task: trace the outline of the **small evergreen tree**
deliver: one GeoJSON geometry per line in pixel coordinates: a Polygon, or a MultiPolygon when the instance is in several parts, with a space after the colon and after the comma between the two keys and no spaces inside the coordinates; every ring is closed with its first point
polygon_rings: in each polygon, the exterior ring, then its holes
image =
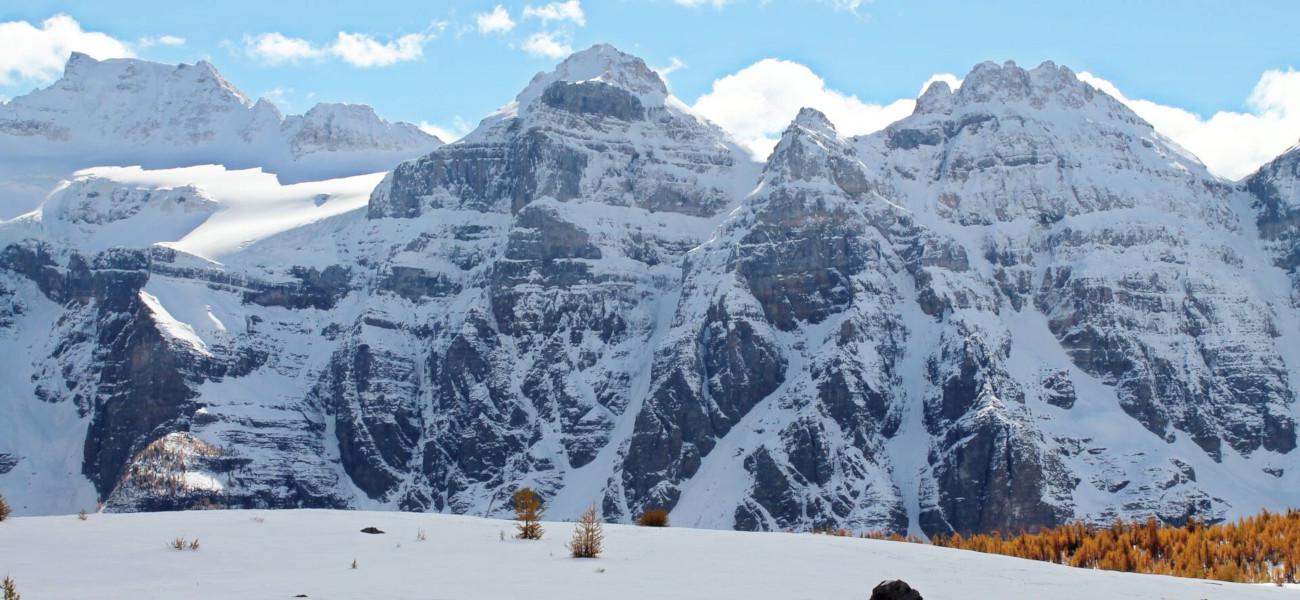
{"type": "Polygon", "coordinates": [[[594,504],[582,514],[575,528],[573,538],[569,545],[573,558],[597,558],[603,548],[603,524],[594,504]]]}
{"type": "Polygon", "coordinates": [[[6,576],[0,586],[0,588],[3,592],[3,600],[21,600],[21,596],[17,592],[15,584],[12,578],[8,576],[6,576]]]}
{"type": "Polygon", "coordinates": [[[540,523],[543,513],[543,506],[540,498],[532,488],[526,487],[521,487],[514,494],[513,498],[516,517],[517,539],[537,540],[542,538],[543,530],[540,523]]]}

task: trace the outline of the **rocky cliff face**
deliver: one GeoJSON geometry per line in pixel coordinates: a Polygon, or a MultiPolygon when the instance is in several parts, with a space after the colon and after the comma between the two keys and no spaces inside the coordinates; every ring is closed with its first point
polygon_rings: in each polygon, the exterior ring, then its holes
{"type": "Polygon", "coordinates": [[[1276,258],[1276,265],[1290,273],[1300,290],[1300,279],[1296,279],[1297,269],[1300,269],[1300,144],[1263,167],[1245,180],[1246,187],[1256,199],[1254,206],[1258,214],[1257,224],[1261,237],[1269,243],[1276,258]]]}
{"type": "MultiPolygon", "coordinates": [[[[226,209],[197,186],[145,187],[86,177],[51,197],[40,216],[4,225],[0,282],[0,350],[23,358],[4,363],[12,413],[59,436],[19,435],[18,418],[0,423],[0,484],[28,483],[21,511],[76,510],[71,506],[37,506],[70,460],[87,479],[70,496],[105,500],[113,511],[210,505],[379,507],[501,515],[519,484],[539,488],[558,519],[599,501],[607,518],[629,520],[648,508],[668,508],[679,525],[765,529],[844,527],[925,533],[1030,528],[1075,519],[1220,517],[1288,503],[1298,474],[1294,398],[1300,364],[1300,316],[1294,304],[1294,152],[1240,185],[1218,180],[1122,105],[1057,66],[978,65],[956,91],[937,83],[920,98],[915,114],[874,135],[846,139],[816,110],[800,112],[765,165],[755,164],[720,130],[687,110],[641,60],[599,45],[544,73],[465,139],[399,165],[377,186],[366,205],[209,256],[190,252],[226,209]],[[144,222],[158,233],[151,248],[119,231],[144,222]]],[[[326,131],[346,116],[318,114],[301,131],[326,131]]]]}

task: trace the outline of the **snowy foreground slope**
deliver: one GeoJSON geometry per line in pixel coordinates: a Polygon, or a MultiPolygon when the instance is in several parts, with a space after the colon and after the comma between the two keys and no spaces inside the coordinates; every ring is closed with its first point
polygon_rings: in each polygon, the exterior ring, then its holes
{"type": "Polygon", "coordinates": [[[511,540],[512,522],[458,516],[312,510],[284,511],[212,511],[92,516],[83,523],[74,516],[19,518],[0,526],[0,572],[13,576],[24,598],[47,600],[100,598],[163,599],[294,598],[301,594],[313,600],[379,599],[514,600],[519,598],[616,599],[620,600],[745,598],[750,600],[865,599],[879,580],[901,578],[915,586],[927,600],[1000,600],[1011,598],[1166,600],[1300,599],[1300,590],[1089,570],[923,545],[803,534],[730,532],[607,526],[606,552],[598,559],[571,559],[564,547],[573,525],[548,522],[543,541],[511,540]],[[178,536],[201,540],[199,551],[174,551],[165,545],[178,536]],[[384,535],[362,534],[360,528],[378,526],[384,535]],[[428,540],[415,539],[422,529],[428,540]]]}

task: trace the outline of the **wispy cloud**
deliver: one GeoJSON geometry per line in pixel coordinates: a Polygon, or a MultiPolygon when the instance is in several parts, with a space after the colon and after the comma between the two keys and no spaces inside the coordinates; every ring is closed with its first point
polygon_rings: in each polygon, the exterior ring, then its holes
{"type": "Polygon", "coordinates": [[[515,28],[517,23],[512,18],[508,10],[502,5],[496,5],[492,11],[475,15],[475,20],[478,31],[482,34],[501,33],[509,32],[515,28]]]}
{"type": "Polygon", "coordinates": [[[367,34],[339,32],[335,42],[330,48],[331,53],[351,65],[362,68],[384,67],[400,62],[418,59],[423,55],[423,47],[431,37],[420,33],[408,34],[387,42],[382,42],[367,34]]]}
{"type": "Polygon", "coordinates": [[[670,58],[670,61],[668,65],[660,67],[652,67],[660,76],[666,80],[671,74],[687,67],[686,63],[676,56],[670,58]]]}
{"type": "Polygon", "coordinates": [[[325,54],[325,50],[314,47],[307,39],[289,37],[277,32],[271,32],[250,36],[244,35],[244,49],[248,56],[269,65],[277,65],[289,63],[295,63],[306,59],[319,58],[325,54]]]}
{"type": "Polygon", "coordinates": [[[136,41],[137,48],[148,48],[156,46],[183,46],[186,42],[185,38],[173,35],[161,35],[157,36],[148,36],[140,38],[136,41]]]}
{"type": "Polygon", "coordinates": [[[579,26],[585,26],[585,14],[579,0],[570,0],[562,2],[552,2],[541,6],[527,5],[523,11],[524,18],[536,18],[544,22],[559,21],[570,21],[579,26]]]}
{"type": "Polygon", "coordinates": [[[44,83],[55,79],[61,74],[69,56],[75,50],[99,59],[133,57],[135,53],[130,44],[105,33],[84,30],[75,18],[65,14],[58,14],[43,21],[38,26],[26,21],[0,22],[0,85],[9,85],[22,82],[44,83]]]}
{"type": "Polygon", "coordinates": [[[359,68],[373,68],[390,66],[399,62],[415,60],[423,56],[424,46],[445,27],[445,23],[436,23],[424,32],[407,34],[393,39],[383,40],[368,34],[339,31],[331,44],[318,46],[306,39],[286,36],[279,32],[273,32],[244,36],[244,51],[248,56],[265,64],[274,66],[301,62],[305,60],[332,57],[359,68]]]}
{"type": "Polygon", "coordinates": [[[561,32],[540,31],[532,34],[524,41],[522,48],[528,53],[534,56],[556,59],[561,58],[573,53],[569,34],[561,32]]]}

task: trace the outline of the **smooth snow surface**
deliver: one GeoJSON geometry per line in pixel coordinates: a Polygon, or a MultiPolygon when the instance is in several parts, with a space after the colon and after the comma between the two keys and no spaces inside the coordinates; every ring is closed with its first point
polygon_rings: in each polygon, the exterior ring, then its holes
{"type": "Polygon", "coordinates": [[[8,222],[0,230],[0,240],[18,240],[42,230],[43,236],[99,252],[115,246],[144,247],[157,243],[215,261],[273,235],[367,206],[369,195],[385,174],[377,173],[328,180],[282,185],[275,175],[258,169],[232,170],[215,164],[191,167],[152,170],[135,167],[96,167],[77,172],[72,181],[59,187],[38,210],[8,222]]]}
{"type": "Polygon", "coordinates": [[[293,598],[302,593],[312,600],[375,599],[583,599],[744,598],[749,600],[866,599],[880,579],[901,578],[915,586],[927,599],[1177,599],[1300,598],[1297,590],[1089,570],[916,544],[788,533],[752,533],[606,526],[606,552],[598,559],[570,559],[564,545],[573,529],[570,523],[546,523],[543,541],[513,540],[511,522],[442,515],[297,510],[293,511],[226,511],[92,515],[84,523],[74,516],[18,518],[0,525],[0,570],[12,576],[24,597],[39,600],[104,598],[165,599],[293,598]],[[199,551],[174,551],[166,544],[178,536],[201,541],[199,551]],[[359,533],[366,526],[380,527],[384,536],[359,533]],[[415,539],[421,529],[427,534],[426,542],[415,539]]]}

